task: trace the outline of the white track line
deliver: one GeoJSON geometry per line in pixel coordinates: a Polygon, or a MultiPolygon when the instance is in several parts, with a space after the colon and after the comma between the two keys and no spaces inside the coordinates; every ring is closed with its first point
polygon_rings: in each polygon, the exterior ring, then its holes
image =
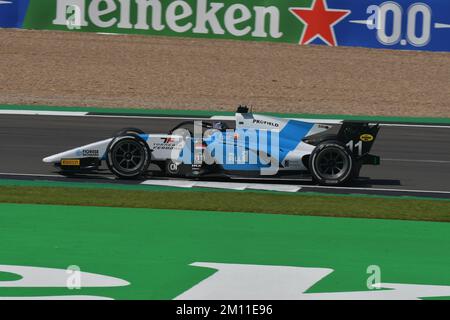
{"type": "Polygon", "coordinates": [[[60,111],[50,111],[28,110],[0,110],[0,114],[9,115],[28,115],[51,116],[61,116],[76,117],[113,118],[141,119],[162,119],[185,120],[207,120],[211,118],[187,117],[182,117],[160,116],[138,116],[114,114],[106,115],[89,115],[88,112],[82,112],[60,111]]]}
{"type": "Polygon", "coordinates": [[[231,190],[242,191],[247,189],[256,190],[276,191],[283,192],[295,192],[299,191],[302,187],[295,185],[282,185],[272,184],[250,183],[225,182],[203,181],[177,180],[148,180],[141,183],[141,185],[163,186],[167,186],[183,188],[195,188],[193,187],[205,188],[226,189],[231,190]]]}
{"type": "Polygon", "coordinates": [[[432,193],[439,194],[450,194],[450,191],[444,191],[422,190],[400,189],[378,188],[372,188],[350,187],[344,187],[322,186],[314,186],[311,185],[307,186],[302,186],[302,188],[324,189],[346,190],[350,190],[369,191],[376,191],[391,192],[395,192],[416,193],[425,193],[434,194],[432,193]]]}
{"type": "Polygon", "coordinates": [[[262,184],[247,184],[247,188],[253,190],[264,190],[269,191],[290,192],[296,192],[300,191],[302,187],[298,185],[290,185],[262,184]]]}
{"type": "MultiPolygon", "coordinates": [[[[87,117],[92,118],[92,117],[99,118],[117,118],[138,119],[163,119],[182,120],[210,120],[210,118],[189,117],[181,117],[161,116],[139,116],[119,115],[87,115],[87,117]]],[[[223,120],[227,120],[225,119],[220,119],[223,120]]]]}
{"type": "Polygon", "coordinates": [[[223,189],[228,189],[233,190],[242,191],[246,189],[246,184],[235,183],[231,182],[214,182],[203,181],[199,182],[195,182],[194,187],[208,188],[223,189]]]}
{"type": "MultiPolygon", "coordinates": [[[[56,175],[44,174],[24,173],[8,173],[0,172],[0,176],[15,176],[34,177],[42,177],[55,178],[68,179],[68,177],[63,175],[56,175]]],[[[114,180],[116,178],[107,176],[101,175],[98,176],[96,176],[97,178],[104,179],[114,180]]],[[[85,180],[88,181],[89,183],[89,180],[85,180]]]]}
{"type": "MultiPolygon", "coordinates": [[[[299,121],[311,123],[331,124],[341,124],[345,120],[339,119],[318,119],[298,118],[284,118],[287,119],[295,120],[299,121]]],[[[232,121],[236,119],[235,118],[234,116],[213,116],[209,119],[216,120],[232,121]]]]}
{"type": "Polygon", "coordinates": [[[413,124],[409,124],[391,123],[381,123],[380,126],[391,127],[407,127],[426,128],[431,128],[446,129],[450,129],[450,126],[446,125],[427,125],[413,124]]]}
{"type": "Polygon", "coordinates": [[[87,112],[82,112],[60,111],[49,111],[29,110],[0,110],[0,114],[13,115],[32,115],[53,116],[85,116],[89,113],[87,112]]]}
{"type": "Polygon", "coordinates": [[[193,187],[195,183],[194,181],[178,180],[147,180],[143,182],[142,181],[141,185],[163,186],[177,187],[182,188],[191,188],[193,187]]]}
{"type": "Polygon", "coordinates": [[[440,160],[422,160],[404,159],[396,159],[382,158],[382,161],[386,161],[401,162],[410,162],[427,163],[446,164],[450,164],[450,161],[440,160]]]}
{"type": "MultiPolygon", "coordinates": [[[[182,117],[160,116],[123,115],[119,114],[103,115],[90,115],[89,112],[54,111],[24,110],[0,110],[0,114],[13,115],[31,115],[54,116],[90,117],[103,118],[118,118],[141,119],[161,119],[184,120],[214,120],[231,121],[235,119],[234,116],[213,116],[208,118],[196,117],[182,117]]],[[[402,127],[425,128],[450,129],[450,125],[405,124],[399,123],[383,123],[379,126],[392,127],[402,127]]],[[[306,122],[328,124],[340,124],[345,120],[339,119],[316,119],[294,118],[285,118],[288,119],[297,120],[306,122]]],[[[377,121],[369,120],[367,121],[371,123],[377,123],[377,121]]]]}
{"type": "Polygon", "coordinates": [[[59,175],[40,174],[20,173],[6,173],[0,172],[0,176],[21,176],[38,177],[44,177],[61,178],[66,178],[65,176],[59,175]]]}

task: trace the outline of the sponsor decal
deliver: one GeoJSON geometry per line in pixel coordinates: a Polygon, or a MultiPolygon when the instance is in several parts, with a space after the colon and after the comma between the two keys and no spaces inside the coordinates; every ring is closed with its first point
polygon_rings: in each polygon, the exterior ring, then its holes
{"type": "Polygon", "coordinates": [[[157,143],[153,145],[153,150],[171,150],[175,149],[176,145],[174,144],[158,143],[157,143]]]}
{"type": "Polygon", "coordinates": [[[62,159],[61,161],[61,165],[64,166],[80,166],[80,160],[78,159],[62,159]]]}
{"type": "Polygon", "coordinates": [[[370,134],[363,134],[360,136],[360,140],[364,142],[370,142],[374,140],[374,136],[370,134]]]}
{"type": "MultiPolygon", "coordinates": [[[[185,0],[30,0],[30,6],[22,5],[28,10],[24,24],[24,28],[86,31],[93,32],[146,34],[267,41],[297,43],[303,45],[310,44],[356,46],[413,50],[450,51],[450,44],[448,40],[450,25],[450,2],[441,0],[429,0],[425,3],[419,1],[403,0],[390,1],[378,0],[345,1],[337,0],[295,0],[291,1],[271,0],[262,1],[185,0]]],[[[15,26],[16,17],[12,23],[2,21],[2,15],[0,10],[0,25],[15,26]]],[[[6,9],[16,2],[1,1],[6,9]]],[[[3,20],[12,19],[9,12],[3,20]]]]}
{"type": "Polygon", "coordinates": [[[70,21],[73,28],[73,21],[79,21],[79,27],[87,27],[94,26],[100,28],[112,28],[138,30],[150,30],[160,32],[169,30],[176,33],[210,34],[221,35],[228,33],[237,37],[249,35],[264,38],[268,37],[277,38],[282,37],[283,33],[279,31],[280,10],[275,6],[249,6],[239,3],[226,6],[223,2],[214,2],[205,0],[189,1],[178,0],[169,2],[157,0],[123,0],[119,1],[109,0],[94,0],[90,1],[80,0],[57,0],[56,17],[52,22],[54,25],[67,26],[67,6],[78,7],[78,16],[70,21]],[[137,12],[137,15],[132,15],[131,12],[137,12]]]}
{"type": "Polygon", "coordinates": [[[99,150],[82,150],[82,156],[85,157],[99,157],[99,150]]]}
{"type": "Polygon", "coordinates": [[[167,137],[162,139],[164,143],[168,144],[169,143],[173,143],[177,140],[175,138],[171,137],[167,137]]]}
{"type": "Polygon", "coordinates": [[[284,167],[287,168],[293,168],[304,167],[303,164],[304,163],[300,160],[285,160],[284,163],[284,167]]]}
{"type": "Polygon", "coordinates": [[[303,45],[305,44],[309,44],[315,39],[319,38],[330,46],[336,46],[337,44],[336,36],[334,28],[335,25],[340,22],[352,12],[350,10],[334,9],[329,9],[326,0],[314,0],[311,7],[291,7],[289,11],[297,17],[304,25],[304,27],[300,39],[299,44],[303,45]]]}
{"type": "Polygon", "coordinates": [[[179,150],[182,148],[183,144],[177,142],[175,138],[171,137],[167,137],[165,138],[161,138],[161,141],[163,142],[157,142],[153,144],[152,149],[155,150],[179,150]]]}
{"type": "Polygon", "coordinates": [[[253,124],[257,124],[271,126],[277,128],[281,125],[280,124],[276,122],[269,121],[256,119],[253,119],[253,124]]]}

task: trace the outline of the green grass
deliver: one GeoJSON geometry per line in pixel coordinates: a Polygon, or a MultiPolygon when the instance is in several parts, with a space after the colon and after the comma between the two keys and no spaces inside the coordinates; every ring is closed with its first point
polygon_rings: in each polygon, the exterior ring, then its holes
{"type": "Polygon", "coordinates": [[[0,204],[0,260],[2,265],[21,265],[65,269],[71,265],[78,265],[82,271],[117,277],[131,283],[127,287],[83,287],[79,290],[71,290],[64,288],[5,287],[0,284],[0,296],[16,297],[70,295],[92,295],[123,299],[172,299],[213,274],[213,269],[189,266],[195,262],[206,262],[325,268],[334,269],[332,273],[308,290],[309,293],[356,291],[367,291],[367,267],[374,264],[381,268],[381,282],[434,285],[449,285],[450,247],[450,224],[429,222],[311,217],[282,215],[231,213],[200,211],[67,206],[0,204]]]}
{"type": "Polygon", "coordinates": [[[309,194],[284,194],[269,192],[246,192],[168,191],[158,190],[154,191],[99,189],[55,187],[34,187],[0,186],[0,203],[20,203],[93,206],[137,208],[172,209],[238,212],[265,213],[299,215],[394,219],[436,221],[450,221],[450,201],[429,200],[382,197],[369,197],[309,194]]]}

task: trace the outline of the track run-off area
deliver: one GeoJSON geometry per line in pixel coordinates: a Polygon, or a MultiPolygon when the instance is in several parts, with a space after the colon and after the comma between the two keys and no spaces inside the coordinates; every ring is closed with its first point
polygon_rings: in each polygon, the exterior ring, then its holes
{"type": "MultiPolygon", "coordinates": [[[[271,179],[253,181],[245,180],[220,182],[216,181],[205,181],[173,180],[157,178],[140,181],[119,181],[109,174],[78,176],[74,178],[67,178],[58,174],[55,168],[42,162],[43,157],[109,137],[121,128],[135,127],[149,133],[165,133],[182,121],[188,119],[205,120],[206,116],[190,116],[187,110],[184,115],[99,113],[100,112],[15,110],[3,109],[0,113],[0,146],[3,156],[0,160],[0,179],[35,180],[48,180],[82,182],[95,182],[111,184],[134,184],[170,186],[184,188],[216,188],[236,190],[265,190],[287,192],[318,192],[338,194],[360,194],[402,196],[414,196],[438,198],[450,198],[450,123],[424,123],[381,121],[381,130],[371,153],[381,156],[381,166],[365,166],[361,173],[361,178],[351,186],[343,187],[332,187],[318,186],[308,181],[271,179]]],[[[321,120],[331,124],[333,120],[321,120]]]]}
{"type": "Polygon", "coordinates": [[[249,300],[262,299],[408,299],[450,297],[450,282],[448,273],[450,242],[450,227],[449,223],[339,218],[197,211],[99,207],[9,204],[0,204],[2,227],[0,241],[4,244],[0,253],[0,299],[177,299],[249,300]],[[84,286],[79,290],[67,289],[67,266],[79,266],[84,286]],[[373,267],[380,268],[380,290],[369,290],[367,283],[373,267]]]}

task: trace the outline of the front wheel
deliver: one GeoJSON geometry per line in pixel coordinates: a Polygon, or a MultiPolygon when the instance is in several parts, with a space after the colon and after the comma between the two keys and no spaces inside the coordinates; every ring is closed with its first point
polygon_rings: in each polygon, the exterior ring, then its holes
{"type": "Polygon", "coordinates": [[[312,153],[310,159],[310,168],[313,179],[321,185],[342,185],[348,183],[354,178],[357,167],[353,156],[344,144],[338,141],[324,141],[317,146],[312,153]]]}
{"type": "Polygon", "coordinates": [[[150,151],[145,141],[142,140],[139,136],[133,135],[129,135],[125,136],[119,137],[113,140],[108,148],[107,157],[107,165],[111,172],[118,177],[124,179],[134,179],[143,175],[147,170],[150,163],[150,151]]]}

